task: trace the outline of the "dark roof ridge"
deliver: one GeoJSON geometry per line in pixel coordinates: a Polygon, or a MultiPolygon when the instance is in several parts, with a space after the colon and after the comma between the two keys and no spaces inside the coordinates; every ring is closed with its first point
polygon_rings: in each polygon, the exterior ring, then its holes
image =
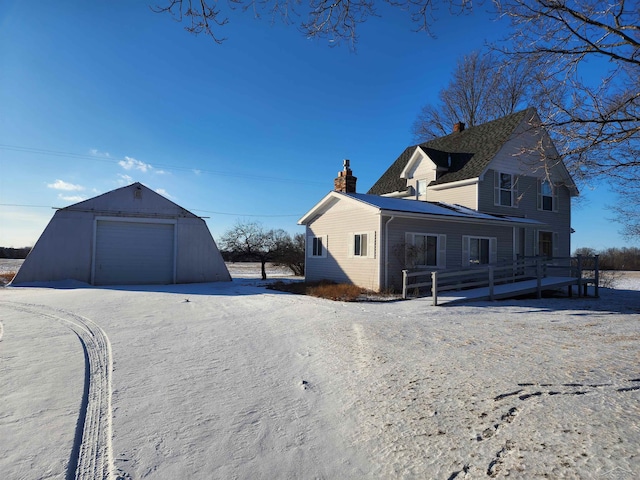
{"type": "MultiPolygon", "coordinates": [[[[431,184],[439,184],[475,178],[481,175],[484,170],[500,149],[509,138],[515,129],[528,115],[532,118],[537,114],[535,108],[530,107],[494,120],[418,144],[407,147],[404,151],[379,179],[374,184],[367,193],[378,195],[404,190],[407,181],[399,177],[417,147],[450,154],[465,154],[457,157],[449,170],[431,184]]],[[[441,162],[434,158],[437,163],[441,162]]]]}

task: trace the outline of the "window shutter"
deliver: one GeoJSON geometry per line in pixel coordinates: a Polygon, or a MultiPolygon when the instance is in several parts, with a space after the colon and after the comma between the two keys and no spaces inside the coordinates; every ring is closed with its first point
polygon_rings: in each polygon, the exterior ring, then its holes
{"type": "Polygon", "coordinates": [[[498,171],[494,171],[494,205],[500,205],[500,180],[499,173],[498,171]]]}
{"type": "Polygon", "coordinates": [[[306,256],[307,258],[312,257],[313,253],[313,241],[314,237],[313,236],[309,236],[307,237],[306,248],[306,256]]]}
{"type": "Polygon", "coordinates": [[[543,206],[542,195],[542,181],[538,178],[537,185],[537,208],[538,210],[542,210],[543,206]]]}
{"type": "Polygon", "coordinates": [[[440,268],[446,268],[446,235],[442,234],[443,235],[438,235],[438,241],[437,266],[440,268]]]}
{"type": "Polygon", "coordinates": [[[559,257],[559,235],[557,232],[553,232],[553,237],[552,235],[553,240],[552,249],[554,258],[555,257],[559,257]]]}
{"type": "Polygon", "coordinates": [[[555,185],[553,186],[552,187],[552,208],[553,212],[557,212],[559,211],[558,200],[559,198],[558,193],[558,189],[555,185]]]}
{"type": "Polygon", "coordinates": [[[519,178],[516,175],[512,175],[512,196],[513,194],[512,203],[512,207],[518,208],[519,203],[518,188],[518,183],[519,178]]]}
{"type": "Polygon", "coordinates": [[[470,238],[469,236],[463,236],[462,239],[462,266],[465,267],[469,265],[470,260],[469,256],[470,238]]]}
{"type": "Polygon", "coordinates": [[[494,265],[497,261],[497,238],[490,238],[489,241],[489,263],[494,265]]]}
{"type": "Polygon", "coordinates": [[[413,241],[413,234],[409,233],[405,233],[405,263],[404,261],[405,268],[411,268],[412,266],[412,261],[410,253],[412,249],[413,241]]]}
{"type": "Polygon", "coordinates": [[[354,256],[354,247],[355,235],[354,233],[350,233],[348,234],[347,235],[347,243],[348,247],[347,252],[349,258],[353,258],[354,256]]]}
{"type": "Polygon", "coordinates": [[[368,244],[367,257],[372,258],[376,258],[376,248],[375,250],[376,242],[376,233],[377,232],[373,231],[367,233],[368,244]]]}

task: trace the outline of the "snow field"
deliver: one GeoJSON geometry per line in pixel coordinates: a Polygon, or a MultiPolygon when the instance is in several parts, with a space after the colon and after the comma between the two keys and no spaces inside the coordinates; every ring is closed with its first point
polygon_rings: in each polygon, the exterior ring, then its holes
{"type": "MultiPolygon", "coordinates": [[[[5,327],[0,342],[0,442],[6,455],[0,459],[0,471],[11,473],[7,478],[67,478],[83,394],[84,352],[77,336],[61,319],[94,333],[97,353],[110,341],[113,359],[112,388],[102,382],[103,373],[91,371],[90,380],[102,393],[112,392],[112,424],[113,469],[101,478],[281,479],[446,478],[636,478],[640,470],[640,346],[640,283],[634,291],[602,290],[602,299],[552,299],[491,302],[432,308],[428,299],[399,302],[342,303],[267,291],[258,280],[245,278],[226,284],[107,288],[9,288],[0,290],[0,321],[5,327]],[[56,439],[40,438],[40,430],[51,423],[56,439]],[[53,394],[40,395],[43,376],[53,394]],[[16,310],[16,304],[30,304],[31,311],[16,310]]],[[[94,435],[96,446],[108,444],[94,435]]]]}

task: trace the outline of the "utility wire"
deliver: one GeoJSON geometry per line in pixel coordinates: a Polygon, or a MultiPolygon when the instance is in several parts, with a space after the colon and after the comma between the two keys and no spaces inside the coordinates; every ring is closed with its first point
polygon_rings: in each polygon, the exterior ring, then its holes
{"type": "MultiPolygon", "coordinates": [[[[211,214],[231,216],[244,217],[259,217],[264,218],[287,217],[302,217],[303,214],[276,214],[278,215],[270,214],[249,214],[224,212],[212,211],[200,209],[189,209],[189,211],[209,213],[211,214]]],[[[39,208],[60,209],[66,207],[57,207],[41,205],[15,204],[7,203],[0,203],[0,206],[5,207],[16,207],[39,208]]]]}

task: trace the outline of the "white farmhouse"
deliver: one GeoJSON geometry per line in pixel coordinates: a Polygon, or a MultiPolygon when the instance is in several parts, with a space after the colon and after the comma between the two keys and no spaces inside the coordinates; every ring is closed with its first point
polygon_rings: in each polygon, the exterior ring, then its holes
{"type": "Polygon", "coordinates": [[[568,257],[570,253],[571,216],[571,197],[579,193],[533,108],[527,109],[484,124],[466,129],[459,123],[452,134],[406,148],[366,194],[356,193],[356,180],[347,161],[335,181],[335,190],[329,193],[298,221],[306,227],[306,279],[310,281],[324,279],[352,283],[371,290],[398,289],[402,284],[401,271],[406,268],[441,269],[510,262],[521,256],[568,257]]]}

